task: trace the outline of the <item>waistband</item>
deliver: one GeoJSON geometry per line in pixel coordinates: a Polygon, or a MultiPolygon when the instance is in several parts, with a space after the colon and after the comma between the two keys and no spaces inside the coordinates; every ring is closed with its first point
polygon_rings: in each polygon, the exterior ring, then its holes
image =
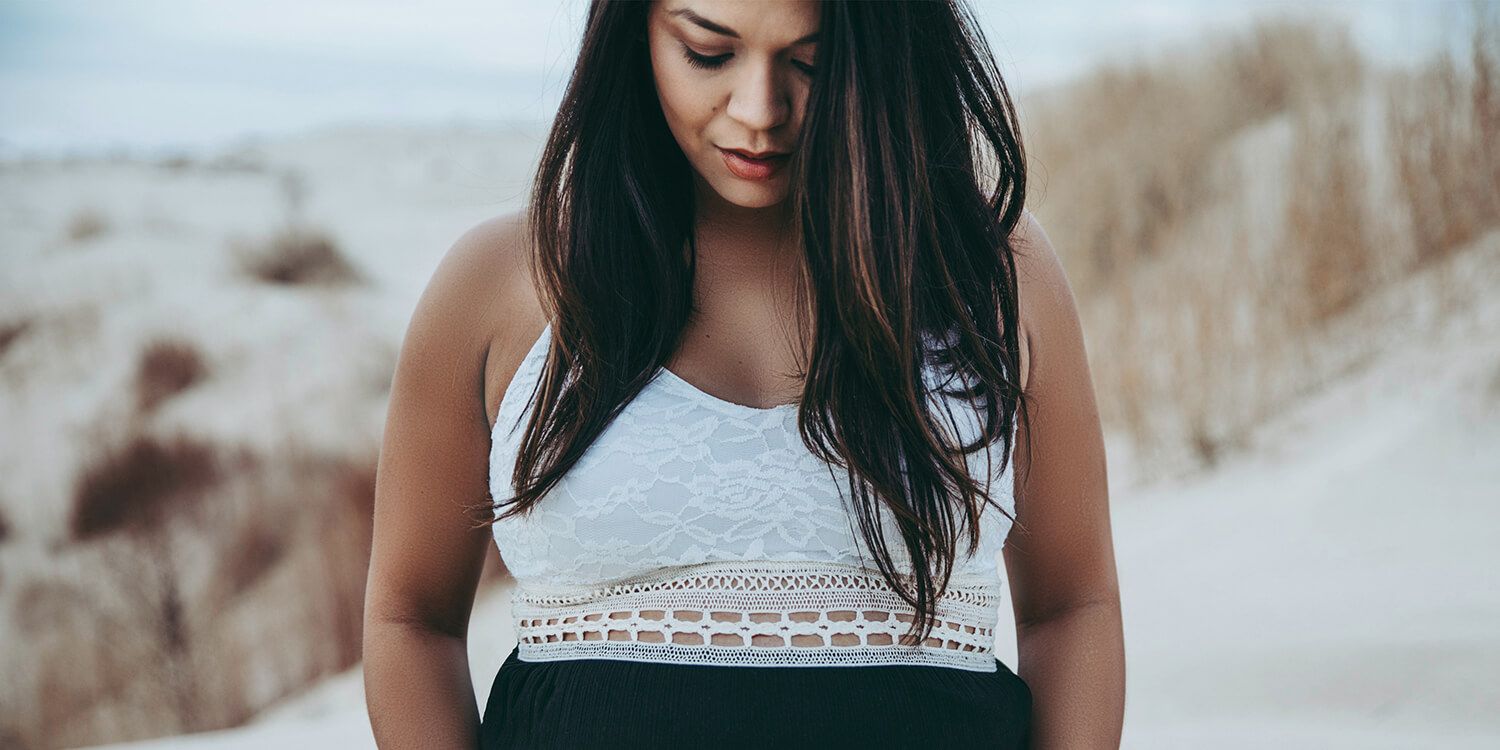
{"type": "Polygon", "coordinates": [[[597,586],[559,587],[520,581],[510,595],[521,661],[599,658],[686,664],[757,666],[929,665],[983,672],[995,672],[994,633],[998,617],[999,581],[954,577],[936,604],[936,624],[919,645],[900,642],[915,618],[915,611],[894,592],[876,570],[840,563],[812,561],[705,562],[663,569],[597,586]]]}

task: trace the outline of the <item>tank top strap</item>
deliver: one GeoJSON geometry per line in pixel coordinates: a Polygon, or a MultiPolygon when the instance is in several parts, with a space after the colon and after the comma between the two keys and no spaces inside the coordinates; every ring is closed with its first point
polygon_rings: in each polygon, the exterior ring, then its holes
{"type": "Polygon", "coordinates": [[[504,391],[497,413],[495,427],[498,436],[503,424],[505,428],[504,434],[508,439],[520,426],[520,418],[525,411],[526,403],[532,397],[544,366],[547,352],[549,348],[552,329],[549,321],[528,350],[504,391]]]}

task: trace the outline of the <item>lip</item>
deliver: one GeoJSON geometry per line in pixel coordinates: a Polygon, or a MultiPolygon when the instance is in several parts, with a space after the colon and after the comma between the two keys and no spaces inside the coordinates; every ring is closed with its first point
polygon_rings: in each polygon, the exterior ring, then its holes
{"type": "Polygon", "coordinates": [[[764,160],[780,156],[784,156],[789,155],[789,152],[779,151],[770,151],[752,152],[744,149],[727,148],[723,149],[750,159],[764,160]]]}
{"type": "Polygon", "coordinates": [[[759,152],[758,154],[735,149],[727,149],[719,147],[727,168],[739,178],[759,181],[769,179],[781,171],[789,159],[790,152],[759,152]]]}

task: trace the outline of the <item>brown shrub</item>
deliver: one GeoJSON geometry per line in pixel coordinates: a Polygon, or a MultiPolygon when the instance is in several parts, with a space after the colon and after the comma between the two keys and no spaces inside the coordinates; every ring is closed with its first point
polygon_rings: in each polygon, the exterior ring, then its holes
{"type": "Polygon", "coordinates": [[[155,163],[158,168],[169,172],[180,173],[192,170],[197,167],[197,163],[195,159],[188,155],[177,154],[158,158],[155,163]]]}
{"type": "Polygon", "coordinates": [[[363,283],[364,277],[345,256],[327,232],[294,226],[290,226],[274,232],[261,247],[237,245],[233,248],[243,272],[255,279],[266,283],[290,285],[341,285],[363,283]]]}
{"type": "Polygon", "coordinates": [[[4,356],[8,349],[13,345],[31,328],[32,324],[30,320],[19,319],[0,323],[0,357],[4,356]]]}
{"type": "Polygon", "coordinates": [[[162,440],[143,434],[134,434],[122,447],[111,449],[83,472],[76,482],[70,525],[71,536],[76,542],[123,530],[148,532],[156,528],[172,514],[198,500],[201,493],[219,480],[220,474],[212,447],[195,439],[183,436],[162,440]]]}
{"type": "Polygon", "coordinates": [[[75,242],[82,242],[100,236],[107,231],[109,224],[105,216],[95,208],[83,208],[76,211],[69,220],[66,227],[66,235],[69,240],[75,242]]]}
{"type": "Polygon", "coordinates": [[[163,401],[190,388],[206,377],[207,369],[202,356],[194,345],[187,341],[169,340],[159,340],[148,345],[142,355],[137,369],[136,384],[136,398],[139,412],[150,413],[163,401]]]}
{"type": "Polygon", "coordinates": [[[242,595],[278,565],[288,553],[291,542],[290,529],[283,518],[252,511],[241,525],[232,532],[233,536],[225,545],[216,563],[214,604],[220,607],[224,599],[231,599],[242,595]]]}

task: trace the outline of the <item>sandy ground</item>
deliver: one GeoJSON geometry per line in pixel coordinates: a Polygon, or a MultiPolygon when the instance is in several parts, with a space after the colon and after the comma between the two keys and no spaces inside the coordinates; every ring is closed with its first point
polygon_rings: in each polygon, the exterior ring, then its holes
{"type": "MultiPolygon", "coordinates": [[[[1125,748],[1487,748],[1500,746],[1500,638],[1500,588],[1495,585],[1493,536],[1500,514],[1500,298],[1500,233],[1492,233],[1463,255],[1373,301],[1391,313],[1390,343],[1373,359],[1289,408],[1253,436],[1249,448],[1208,473],[1142,487],[1114,487],[1111,500],[1129,654],[1125,748]]],[[[154,748],[373,747],[358,668],[272,710],[242,729],[108,747],[154,748]]],[[[477,604],[469,647],[476,697],[483,706],[494,671],[515,642],[504,588],[477,604]]],[[[1000,644],[1000,657],[1015,665],[1014,640],[1000,644]]],[[[1008,605],[1002,609],[1002,633],[1011,626],[1008,605]]],[[[1128,467],[1111,466],[1111,475],[1129,475],[1128,467]]]]}

